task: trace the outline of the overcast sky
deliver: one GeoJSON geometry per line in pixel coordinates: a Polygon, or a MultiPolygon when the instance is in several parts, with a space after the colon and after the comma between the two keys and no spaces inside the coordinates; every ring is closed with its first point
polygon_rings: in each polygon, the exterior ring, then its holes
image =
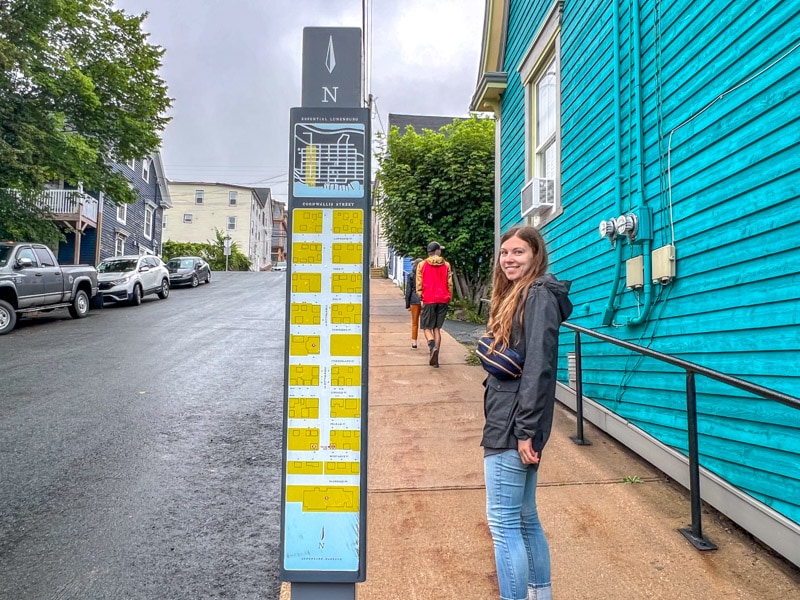
{"type": "MultiPolygon", "coordinates": [[[[301,105],[301,75],[302,32],[304,27],[362,27],[362,0],[115,0],[116,5],[131,14],[150,13],[143,27],[151,34],[150,41],[167,49],[161,74],[175,103],[170,112],[172,119],[163,136],[162,156],[167,177],[172,180],[235,183],[272,188],[275,198],[286,202],[288,165],[289,109],[301,105]]],[[[374,133],[388,128],[388,113],[466,117],[477,79],[485,0],[371,0],[371,90],[377,111],[372,124],[374,133]]]]}

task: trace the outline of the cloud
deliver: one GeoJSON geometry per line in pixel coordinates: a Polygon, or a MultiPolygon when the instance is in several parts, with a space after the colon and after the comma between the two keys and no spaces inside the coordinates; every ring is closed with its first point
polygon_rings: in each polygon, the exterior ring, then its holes
{"type": "MultiPolygon", "coordinates": [[[[289,109],[301,103],[301,57],[303,27],[362,27],[361,1],[355,0],[163,0],[115,0],[115,4],[130,13],[151,12],[144,25],[153,42],[167,49],[162,72],[175,102],[161,148],[168,178],[176,180],[200,180],[272,186],[277,197],[286,199],[288,168],[289,109]]],[[[476,83],[485,0],[407,0],[392,2],[371,2],[370,89],[376,100],[375,131],[388,124],[388,113],[465,116],[476,83]]]]}

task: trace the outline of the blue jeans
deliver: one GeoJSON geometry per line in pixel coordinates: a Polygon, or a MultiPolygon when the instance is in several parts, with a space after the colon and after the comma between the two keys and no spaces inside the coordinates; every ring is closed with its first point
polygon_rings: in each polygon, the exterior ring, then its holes
{"type": "Polygon", "coordinates": [[[517,451],[512,449],[485,457],[484,462],[487,502],[487,518],[494,544],[496,564],[501,600],[552,600],[549,547],[538,517],[535,495],[538,471],[522,463],[517,451]]]}

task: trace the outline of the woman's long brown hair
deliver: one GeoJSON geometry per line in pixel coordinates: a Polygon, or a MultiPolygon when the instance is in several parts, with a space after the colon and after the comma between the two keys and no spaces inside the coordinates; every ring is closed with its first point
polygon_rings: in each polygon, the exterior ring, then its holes
{"type": "Polygon", "coordinates": [[[530,285],[538,278],[547,273],[548,263],[548,255],[544,240],[538,230],[529,226],[511,228],[501,237],[501,245],[513,237],[517,237],[529,245],[533,252],[533,259],[530,270],[518,279],[512,282],[505,275],[500,265],[500,254],[496,260],[493,277],[493,287],[490,313],[487,329],[494,337],[492,349],[499,343],[509,347],[514,316],[519,312],[519,319],[521,325],[523,316],[522,308],[526,302],[530,285]]]}

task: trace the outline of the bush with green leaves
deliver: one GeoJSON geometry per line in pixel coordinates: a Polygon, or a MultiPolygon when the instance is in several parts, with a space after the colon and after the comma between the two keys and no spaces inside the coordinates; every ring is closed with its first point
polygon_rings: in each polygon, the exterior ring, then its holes
{"type": "MultiPolygon", "coordinates": [[[[165,262],[174,257],[181,256],[198,256],[207,261],[213,271],[225,271],[226,259],[224,252],[225,234],[217,228],[214,241],[208,241],[204,243],[180,242],[169,240],[162,244],[162,258],[165,262]]],[[[251,260],[239,250],[238,242],[232,242],[228,262],[228,271],[249,271],[252,266],[251,260]]]]}

